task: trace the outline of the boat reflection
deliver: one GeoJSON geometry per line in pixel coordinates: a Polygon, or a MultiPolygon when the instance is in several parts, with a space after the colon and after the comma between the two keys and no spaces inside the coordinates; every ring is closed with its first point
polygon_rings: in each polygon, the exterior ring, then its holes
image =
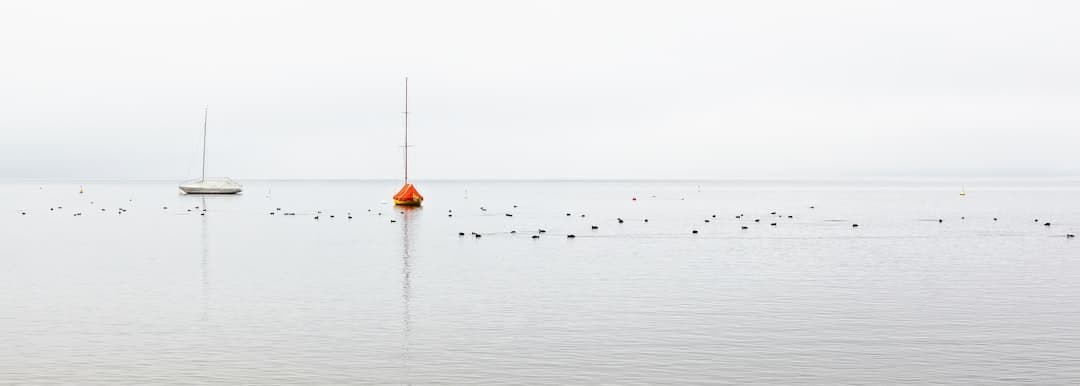
{"type": "Polygon", "coordinates": [[[411,241],[412,231],[411,227],[414,219],[420,215],[422,210],[420,206],[414,206],[410,207],[397,207],[401,210],[402,238],[402,248],[401,252],[402,260],[402,302],[403,306],[402,317],[403,322],[402,329],[403,338],[402,345],[402,363],[404,379],[407,380],[411,378],[411,373],[409,365],[411,358],[410,347],[412,322],[411,317],[410,301],[412,296],[411,280],[412,270],[412,245],[411,241]]]}
{"type": "MultiPolygon", "coordinates": [[[[200,216],[201,218],[201,286],[202,315],[201,319],[204,321],[208,320],[209,308],[209,259],[208,216],[200,216]]],[[[204,195],[201,200],[201,208],[207,208],[207,203],[204,195]]]]}

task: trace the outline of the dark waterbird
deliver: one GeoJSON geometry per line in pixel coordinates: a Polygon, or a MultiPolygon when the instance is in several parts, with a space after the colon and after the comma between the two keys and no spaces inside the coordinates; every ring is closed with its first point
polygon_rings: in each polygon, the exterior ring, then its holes
{"type": "Polygon", "coordinates": [[[697,234],[700,232],[697,230],[692,230],[692,234],[697,234]]]}
{"type": "Polygon", "coordinates": [[[592,225],[591,228],[592,230],[596,230],[600,228],[596,225],[592,225]]]}
{"type": "Polygon", "coordinates": [[[743,230],[745,230],[750,229],[746,226],[741,226],[742,231],[743,230]]]}
{"type": "Polygon", "coordinates": [[[532,235],[531,238],[534,239],[538,239],[541,237],[538,235],[532,235]]]}
{"type": "Polygon", "coordinates": [[[567,238],[574,238],[577,237],[573,234],[569,234],[568,233],[567,238]]]}

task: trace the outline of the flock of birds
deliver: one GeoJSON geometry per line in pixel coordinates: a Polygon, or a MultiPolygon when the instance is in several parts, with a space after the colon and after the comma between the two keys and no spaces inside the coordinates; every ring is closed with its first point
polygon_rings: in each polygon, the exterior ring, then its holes
{"type": "MultiPolygon", "coordinates": [[[[787,215],[779,214],[775,211],[772,211],[768,214],[777,218],[795,219],[794,215],[787,215]]],[[[547,229],[539,228],[534,235],[531,236],[532,239],[539,239],[541,235],[547,233],[547,229]]],[[[703,220],[704,223],[710,223],[718,218],[718,214],[712,214],[703,220]]],[[[469,232],[474,238],[481,238],[484,234],[476,232],[469,232]]],[[[735,219],[750,219],[743,213],[734,216],[735,219]]],[[[615,220],[618,224],[623,224],[627,221],[621,217],[616,217],[615,220]]],[[[769,226],[774,227],[778,226],[778,221],[769,221],[769,226]]],[[[1075,238],[1076,234],[1068,233],[1063,235],[1066,238],[1075,238]]],[[[740,225],[740,230],[749,230],[751,226],[745,225],[740,225]]],[[[695,235],[701,232],[697,229],[691,229],[690,234],[695,235]]],[[[753,222],[758,224],[762,223],[762,218],[754,218],[753,222]]],[[[576,234],[568,233],[566,238],[577,238],[576,234]]],[[[599,230],[599,225],[591,225],[590,230],[599,230]]],[[[859,223],[851,223],[851,228],[859,228],[859,223]]],[[[940,223],[944,223],[944,219],[939,218],[933,221],[940,223]]],[[[466,236],[466,232],[459,232],[457,236],[462,237],[466,236]]],[[[1050,227],[1052,223],[1044,221],[1043,226],[1050,227]]],[[[488,208],[481,206],[480,210],[485,213],[488,208]]],[[[513,213],[505,213],[505,217],[513,217],[513,213]]],[[[649,222],[649,218],[644,218],[640,220],[645,223],[649,222]]],[[[569,217],[574,214],[565,212],[565,216],[569,217]]],[[[509,234],[516,234],[517,230],[511,230],[509,234]]],[[[999,218],[995,217],[991,220],[997,222],[999,218]]],[[[815,209],[815,206],[809,206],[809,209],[815,209]]],[[[585,218],[586,214],[581,214],[580,217],[585,218]]],[[[1040,219],[1034,219],[1034,222],[1038,223],[1040,219]]],[[[829,221],[844,221],[842,220],[826,220],[829,221]]],[[[961,217],[961,220],[966,220],[966,217],[961,217]]],[[[514,209],[519,206],[513,205],[514,209]]],[[[450,215],[452,218],[452,209],[450,215]]],[[[635,197],[634,201],[638,201],[635,197]]]]}
{"type": "MultiPolygon", "coordinates": [[[[208,213],[208,208],[197,206],[183,209],[188,213],[204,216],[208,213]]],[[[268,215],[296,216],[298,212],[284,211],[280,206],[269,211],[268,215]]],[[[324,216],[333,219],[338,216],[318,210],[312,214],[314,220],[318,220],[324,216]]],[[[767,218],[786,219],[794,219],[794,215],[784,215],[772,210],[767,218]]],[[[531,238],[536,239],[547,233],[546,229],[538,228],[531,238]]],[[[712,214],[703,220],[704,223],[711,223],[718,218],[718,214],[712,214]]],[[[119,207],[115,209],[117,215],[123,215],[129,211],[123,207],[119,207]]],[[[749,221],[749,217],[741,213],[733,217],[737,220],[744,220],[749,221]]],[[[56,212],[64,210],[63,206],[49,207],[48,212],[56,212]]],[[[384,212],[368,209],[367,212],[381,217],[384,212]]],[[[778,221],[767,220],[769,227],[778,227],[778,221]]],[[[921,221],[935,221],[942,224],[945,219],[939,218],[937,219],[921,219],[921,221]]],[[[469,232],[474,238],[481,238],[484,234],[477,232],[469,232]]],[[[355,218],[350,210],[345,214],[345,218],[350,220],[355,218]]],[[[621,217],[616,217],[615,221],[620,225],[627,221],[621,217]]],[[[19,215],[26,216],[30,212],[26,210],[18,210],[19,215]]],[[[71,214],[76,217],[83,216],[84,212],[76,211],[71,214]]],[[[577,238],[575,233],[566,233],[565,238],[577,238]]],[[[1077,237],[1071,233],[1067,233],[1062,236],[1069,239],[1077,237]]],[[[753,218],[753,223],[758,224],[763,222],[762,218],[753,218]]],[[[747,225],[740,225],[740,230],[749,230],[751,226],[747,225]]],[[[690,229],[690,234],[695,235],[701,232],[697,229],[690,229]]],[[[481,213],[488,212],[486,207],[480,205],[479,209],[481,213]]],[[[1043,221],[1042,226],[1051,227],[1053,223],[1043,221]]],[[[599,230],[599,225],[590,225],[590,230],[599,230]]],[[[455,213],[451,208],[446,216],[453,217],[455,213]]],[[[850,223],[851,228],[859,228],[859,223],[850,223]]],[[[514,217],[513,213],[505,212],[504,217],[514,217]]],[[[640,222],[649,223],[649,218],[642,218],[640,222]]],[[[459,237],[467,236],[465,232],[458,232],[459,237]]],[[[571,217],[574,213],[566,212],[565,217],[571,217]]],[[[108,208],[99,208],[100,212],[107,212],[108,208]]],[[[397,223],[396,219],[390,218],[389,223],[397,223]]],[[[1033,219],[1033,223],[1040,224],[1040,219],[1033,219]]],[[[169,210],[169,206],[163,205],[162,210],[169,210]]],[[[517,234],[517,230],[511,230],[509,234],[517,234]]],[[[91,206],[95,205],[95,201],[88,201],[91,206]]],[[[586,214],[580,214],[580,218],[586,218],[586,214]]],[[[999,218],[995,217],[991,220],[997,222],[999,218]]],[[[815,209],[815,206],[809,206],[809,209],[815,209]]],[[[511,205],[516,209],[519,205],[511,205]]],[[[966,220],[966,217],[961,217],[961,220],[966,220]]],[[[827,220],[831,221],[844,221],[842,220],[827,220]]],[[[399,213],[405,214],[404,210],[399,213]]]]}

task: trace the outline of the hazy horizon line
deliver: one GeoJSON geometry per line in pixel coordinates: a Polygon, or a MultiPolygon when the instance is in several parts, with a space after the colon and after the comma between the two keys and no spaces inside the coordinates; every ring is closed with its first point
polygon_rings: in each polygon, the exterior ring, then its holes
{"type": "MultiPolygon", "coordinates": [[[[778,181],[861,181],[890,180],[894,181],[917,180],[952,181],[958,183],[1003,180],[1080,180],[1080,175],[895,175],[849,175],[845,176],[761,176],[739,177],[687,178],[427,178],[411,179],[410,182],[587,182],[726,182],[749,181],[759,182],[778,181]]],[[[0,182],[97,183],[124,182],[174,182],[178,183],[197,179],[185,178],[177,179],[155,178],[62,178],[48,177],[38,178],[0,177],[0,182]]],[[[258,182],[404,182],[399,178],[357,178],[334,177],[330,178],[231,178],[239,182],[249,181],[258,182]]]]}

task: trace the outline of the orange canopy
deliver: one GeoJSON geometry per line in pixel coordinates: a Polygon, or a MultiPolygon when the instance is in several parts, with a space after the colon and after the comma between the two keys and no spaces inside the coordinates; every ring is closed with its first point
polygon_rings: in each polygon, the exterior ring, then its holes
{"type": "Polygon", "coordinates": [[[410,202],[414,202],[418,203],[423,200],[423,196],[417,191],[413,184],[406,183],[399,191],[398,193],[393,196],[393,201],[401,203],[410,202]]]}

